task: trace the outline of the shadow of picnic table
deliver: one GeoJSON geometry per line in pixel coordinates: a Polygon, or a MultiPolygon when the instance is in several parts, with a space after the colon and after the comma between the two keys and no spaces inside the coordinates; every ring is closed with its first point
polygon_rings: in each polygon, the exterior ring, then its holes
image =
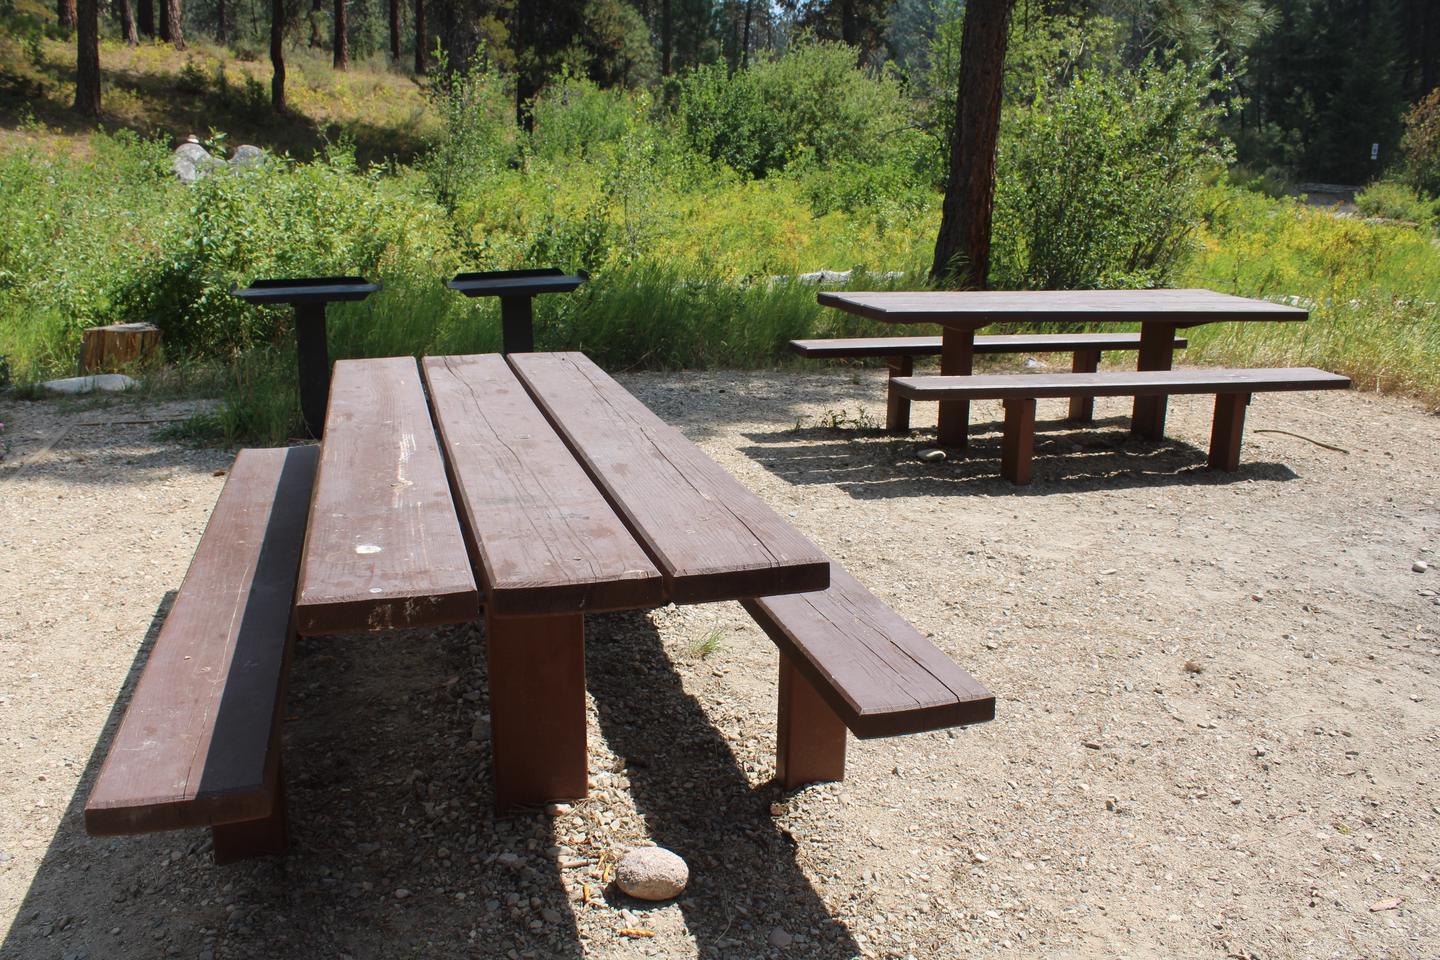
{"type": "Polygon", "coordinates": [[[1001,423],[972,423],[969,446],[963,451],[949,451],[945,460],[934,464],[918,461],[916,451],[934,445],[933,436],[899,437],[874,428],[804,426],[746,433],[739,451],[789,483],[801,485],[832,485],[858,500],[930,496],[1041,496],[1116,489],[1181,485],[1220,485],[1254,480],[1287,481],[1297,477],[1285,464],[1243,461],[1234,474],[1208,469],[1207,451],[1171,437],[1158,442],[1131,437],[1128,417],[1113,417],[1078,426],[1065,421],[1037,422],[1033,484],[1016,486],[1000,477],[1001,423]]]}
{"type": "MultiPolygon", "coordinates": [[[[284,738],[293,845],[288,855],[216,867],[207,831],[188,831],[119,838],[91,838],[83,830],[84,802],[173,598],[162,602],[0,949],[0,958],[198,957],[202,959],[291,957],[580,958],[587,948],[576,913],[586,909],[566,860],[591,852],[564,846],[561,819],[539,814],[495,820],[485,719],[489,715],[482,626],[366,636],[301,639],[291,669],[284,738]]],[[[798,867],[793,841],[769,817],[769,789],[752,789],[724,738],[687,693],[648,618],[634,614],[591,616],[591,686],[602,732],[612,751],[625,758],[634,802],[649,838],[688,857],[693,883],[677,904],[700,957],[765,956],[772,923],[814,938],[797,942],[791,956],[854,957],[859,951],[798,867]]],[[[604,933],[620,929],[623,908],[643,921],[653,906],[606,890],[604,933]]]]}

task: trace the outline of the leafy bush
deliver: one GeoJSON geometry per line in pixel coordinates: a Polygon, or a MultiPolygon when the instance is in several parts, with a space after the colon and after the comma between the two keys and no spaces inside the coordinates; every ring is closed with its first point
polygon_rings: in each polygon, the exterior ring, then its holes
{"type": "Polygon", "coordinates": [[[998,152],[992,284],[1002,288],[1046,288],[1147,287],[1164,285],[1182,262],[1203,211],[1199,191],[1204,175],[1227,158],[1225,147],[1216,143],[1215,122],[1222,111],[1209,97],[1220,88],[1209,63],[1164,65],[1150,58],[1135,72],[1112,74],[1093,68],[1081,72],[1071,84],[1038,97],[1033,104],[1015,109],[1006,119],[998,152]]]}
{"type": "Polygon", "coordinates": [[[503,167],[513,155],[517,135],[512,121],[513,107],[504,82],[496,72],[478,66],[465,73],[448,73],[443,61],[432,76],[428,94],[443,123],[442,131],[430,141],[430,149],[420,163],[440,201],[452,213],[466,191],[477,189],[485,177],[503,167]]]}
{"type": "Polygon", "coordinates": [[[687,144],[700,155],[723,162],[744,176],[761,178],[805,157],[823,168],[844,160],[865,161],[885,147],[887,139],[913,126],[910,106],[893,76],[867,73],[856,65],[854,51],[840,43],[816,43],[793,47],[778,59],[760,61],[730,76],[722,63],[697,68],[680,80],[675,113],[687,144]]]}
{"type": "Polygon", "coordinates": [[[1440,212],[1440,201],[1423,197],[1412,187],[1406,184],[1390,181],[1381,181],[1369,185],[1355,195],[1356,208],[1365,216],[1413,223],[1424,226],[1433,226],[1440,212]]]}
{"type": "Polygon", "coordinates": [[[1401,142],[1406,177],[1412,185],[1432,196],[1440,196],[1440,87],[1436,87],[1404,115],[1405,130],[1401,142]]]}

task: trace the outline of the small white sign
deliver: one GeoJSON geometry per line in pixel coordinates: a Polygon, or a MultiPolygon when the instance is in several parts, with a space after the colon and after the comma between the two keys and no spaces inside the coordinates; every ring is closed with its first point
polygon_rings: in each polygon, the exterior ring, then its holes
{"type": "Polygon", "coordinates": [[[1378,159],[1379,147],[1379,143],[1372,143],[1370,155],[1371,161],[1375,161],[1378,159]]]}

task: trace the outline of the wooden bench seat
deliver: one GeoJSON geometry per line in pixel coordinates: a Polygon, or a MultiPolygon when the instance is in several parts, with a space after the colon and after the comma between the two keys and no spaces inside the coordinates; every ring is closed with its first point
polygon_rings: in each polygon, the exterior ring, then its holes
{"type": "Polygon", "coordinates": [[[976,375],[960,377],[930,376],[895,378],[893,388],[910,400],[998,399],[1004,402],[1005,415],[1002,448],[1002,474],[1015,484],[1030,483],[1036,404],[1038,398],[1121,396],[1166,396],[1174,394],[1216,394],[1209,460],[1210,467],[1233,472],[1238,466],[1246,406],[1254,392],[1294,391],[1350,388],[1350,378],[1313,368],[1223,369],[1194,369],[1066,374],[976,375]]]}
{"type": "Polygon", "coordinates": [[[824,591],[744,600],[744,607],[780,649],[779,714],[777,777],[787,789],[811,782],[843,779],[847,728],[862,740],[985,722],[994,718],[995,697],[914,628],[835,563],[830,564],[830,586],[824,591]]]}
{"type": "MultiPolygon", "coordinates": [[[[976,335],[972,352],[977,355],[1072,353],[1072,372],[1096,372],[1104,351],[1140,350],[1140,333],[1100,333],[976,335]]],[[[809,358],[834,359],[886,357],[891,379],[913,375],[914,357],[939,356],[942,351],[942,339],[939,335],[902,337],[815,339],[789,341],[792,351],[809,358]]],[[[892,383],[887,392],[887,430],[904,433],[909,427],[910,400],[895,391],[892,383]]],[[[1069,419],[1085,423],[1093,419],[1093,398],[1072,397],[1069,419]]],[[[1189,343],[1183,337],[1174,337],[1172,349],[1184,349],[1189,343]]]]}
{"type": "Polygon", "coordinates": [[[293,632],[291,610],[319,447],[240,451],[172,607],[160,631],[83,811],[87,833],[101,837],[198,827],[212,828],[216,863],[280,852],[286,847],[286,822],[280,761],[280,712],[293,632]]]}

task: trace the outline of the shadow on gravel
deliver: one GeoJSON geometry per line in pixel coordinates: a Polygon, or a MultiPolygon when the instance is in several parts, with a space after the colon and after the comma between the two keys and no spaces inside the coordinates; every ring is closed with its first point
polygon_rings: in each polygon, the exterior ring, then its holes
{"type": "Polygon", "coordinates": [[[85,799],[169,605],[169,596],[155,617],[76,790],[0,949],[4,960],[171,957],[223,960],[230,958],[325,957],[376,960],[398,956],[580,958],[582,947],[556,857],[551,821],[541,815],[494,821],[487,740],[475,719],[487,712],[481,636],[475,627],[400,634],[302,639],[296,647],[286,711],[285,748],[292,840],[288,855],[215,867],[208,831],[192,830],[133,837],[89,838],[82,827],[85,799]]]}
{"type": "Polygon", "coordinates": [[[1235,474],[1208,468],[1207,451],[1171,438],[1156,443],[1131,437],[1128,417],[1116,417],[1081,426],[1062,421],[1037,422],[1033,483],[1019,488],[1000,477],[1001,423],[972,423],[969,448],[935,464],[917,461],[915,451],[934,445],[933,432],[905,438],[870,429],[805,427],[744,434],[751,444],[739,446],[739,451],[787,482],[799,485],[833,485],[858,499],[927,496],[1029,496],[1176,485],[1217,485],[1253,480],[1287,481],[1298,477],[1284,464],[1243,461],[1235,474]]]}
{"type": "MultiPolygon", "coordinates": [[[[776,785],[752,788],[736,756],[695,697],[686,692],[654,626],[640,613],[594,618],[587,628],[587,679],[603,735],[613,752],[624,759],[634,800],[651,839],[685,858],[691,869],[691,883],[678,902],[701,957],[763,957],[774,951],[768,939],[777,926],[794,938],[795,955],[819,958],[855,958],[861,951],[844,925],[831,914],[797,862],[795,841],[773,822],[769,805],[784,796],[776,785]]],[[[642,915],[649,904],[618,895],[626,907],[642,915]]]]}

